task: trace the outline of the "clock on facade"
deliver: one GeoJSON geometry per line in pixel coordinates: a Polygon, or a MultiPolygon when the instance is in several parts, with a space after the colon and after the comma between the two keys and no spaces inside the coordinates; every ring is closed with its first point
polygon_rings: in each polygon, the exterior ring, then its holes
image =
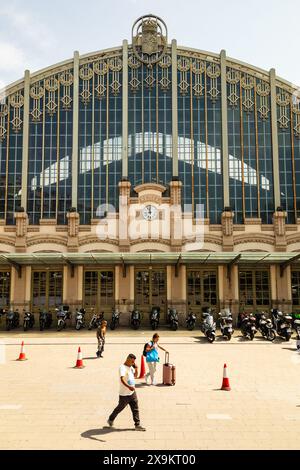
{"type": "Polygon", "coordinates": [[[150,205],[146,205],[148,206],[145,206],[142,212],[144,219],[148,221],[151,221],[156,219],[158,214],[158,211],[156,207],[150,205]]]}

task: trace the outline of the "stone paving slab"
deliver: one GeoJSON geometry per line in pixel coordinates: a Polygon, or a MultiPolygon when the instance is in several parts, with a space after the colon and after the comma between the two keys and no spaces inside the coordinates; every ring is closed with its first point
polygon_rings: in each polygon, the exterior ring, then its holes
{"type": "MultiPolygon", "coordinates": [[[[145,386],[143,381],[137,381],[137,387],[142,423],[148,430],[144,433],[134,432],[130,408],[117,417],[115,430],[105,428],[107,416],[117,404],[119,383],[118,368],[130,351],[137,355],[139,366],[144,342],[153,334],[149,331],[120,331],[108,332],[104,359],[95,359],[96,344],[94,332],[70,332],[70,336],[52,332],[42,337],[38,331],[28,334],[0,332],[0,344],[5,353],[5,360],[0,363],[0,449],[91,449],[95,450],[132,449],[240,449],[300,449],[300,355],[297,351],[294,338],[289,343],[278,341],[272,344],[257,338],[252,342],[241,340],[237,334],[230,343],[222,341],[209,345],[197,331],[182,335],[181,331],[175,332],[161,331],[161,342],[170,352],[170,358],[177,366],[177,382],[175,387],[145,386]],[[223,364],[227,363],[232,392],[219,391],[222,382],[223,364]],[[74,370],[79,344],[82,348],[85,368],[81,370],[74,370]],[[17,362],[21,339],[25,339],[26,362],[17,362]]],[[[162,375],[162,365],[158,365],[158,378],[162,375]]]]}

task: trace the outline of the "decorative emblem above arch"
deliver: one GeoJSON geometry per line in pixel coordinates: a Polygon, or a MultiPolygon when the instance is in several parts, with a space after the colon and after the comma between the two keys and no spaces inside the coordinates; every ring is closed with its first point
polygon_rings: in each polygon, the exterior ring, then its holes
{"type": "Polygon", "coordinates": [[[167,27],[163,20],[155,15],[149,14],[150,15],[143,16],[137,19],[132,28],[132,44],[135,57],[141,62],[145,64],[149,67],[151,67],[162,60],[166,52],[168,43],[167,34],[167,27]]]}

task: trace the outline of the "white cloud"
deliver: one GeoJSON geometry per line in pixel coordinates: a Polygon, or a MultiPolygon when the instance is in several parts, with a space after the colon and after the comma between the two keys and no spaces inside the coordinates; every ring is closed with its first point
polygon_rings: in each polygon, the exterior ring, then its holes
{"type": "Polygon", "coordinates": [[[0,41],[0,58],[1,56],[0,65],[0,70],[7,71],[18,70],[23,68],[25,64],[25,56],[23,50],[12,44],[5,42],[0,41]]]}

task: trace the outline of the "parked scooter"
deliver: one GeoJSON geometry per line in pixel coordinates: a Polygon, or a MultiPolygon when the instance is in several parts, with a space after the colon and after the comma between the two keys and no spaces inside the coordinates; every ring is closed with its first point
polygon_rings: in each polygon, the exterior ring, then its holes
{"type": "Polygon", "coordinates": [[[270,318],[267,318],[265,312],[259,312],[255,314],[256,318],[256,326],[257,328],[261,333],[263,337],[270,341],[274,341],[276,337],[276,333],[271,320],[270,318]]]}
{"type": "Polygon", "coordinates": [[[119,325],[120,319],[120,314],[119,310],[114,308],[112,312],[112,316],[110,324],[110,328],[111,330],[115,330],[119,325]]]}
{"type": "Polygon", "coordinates": [[[292,316],[284,313],[275,308],[276,309],[271,309],[271,313],[274,327],[278,335],[288,341],[290,340],[292,333],[292,316]]]}
{"type": "Polygon", "coordinates": [[[232,315],[229,309],[225,308],[222,312],[219,312],[221,333],[224,339],[230,341],[231,338],[234,332],[232,315]]]}
{"type": "Polygon", "coordinates": [[[101,324],[101,322],[104,318],[104,312],[103,312],[99,314],[93,313],[95,314],[93,314],[89,324],[88,330],[90,330],[98,328],[101,324]]]}
{"type": "Polygon", "coordinates": [[[6,330],[9,331],[12,329],[18,328],[20,319],[18,310],[14,311],[15,310],[11,309],[6,313],[6,330]]]}
{"type": "Polygon", "coordinates": [[[150,322],[152,329],[152,330],[156,330],[158,328],[160,317],[160,308],[158,307],[152,307],[152,309],[150,315],[150,322]]]}
{"type": "Polygon", "coordinates": [[[81,328],[85,328],[85,314],[86,312],[84,308],[79,308],[81,309],[76,309],[75,320],[75,327],[78,332],[81,328]]]}
{"type": "Polygon", "coordinates": [[[187,330],[188,329],[190,331],[194,330],[196,323],[196,315],[191,311],[190,311],[186,319],[187,330]]]}
{"type": "Polygon", "coordinates": [[[139,328],[141,324],[141,315],[139,311],[140,310],[134,309],[131,313],[131,327],[135,330],[139,329],[139,328]]]}
{"type": "Polygon", "coordinates": [[[23,313],[24,311],[23,327],[24,331],[28,331],[28,330],[33,328],[35,323],[35,319],[33,314],[30,312],[28,311],[27,313],[24,309],[23,313]]]}
{"type": "Polygon", "coordinates": [[[45,309],[44,311],[40,311],[39,319],[40,331],[42,331],[45,329],[49,329],[51,326],[53,321],[52,316],[52,314],[47,312],[45,309]]]}
{"type": "Polygon", "coordinates": [[[71,318],[70,317],[69,306],[61,306],[58,308],[56,308],[57,316],[57,321],[58,319],[57,326],[57,331],[61,331],[66,328],[66,321],[71,318]]]}
{"type": "Polygon", "coordinates": [[[201,330],[207,338],[210,343],[212,343],[215,341],[216,331],[216,324],[213,317],[212,311],[209,307],[203,311],[202,316],[202,321],[200,327],[201,330]]]}
{"type": "Polygon", "coordinates": [[[168,310],[168,314],[167,319],[169,324],[172,331],[176,331],[178,328],[178,314],[176,309],[174,308],[169,308],[168,310]]]}
{"type": "Polygon", "coordinates": [[[254,339],[255,335],[257,332],[256,323],[256,319],[254,315],[252,314],[247,315],[246,313],[241,322],[241,329],[242,335],[246,338],[250,339],[251,341],[254,339]]]}

